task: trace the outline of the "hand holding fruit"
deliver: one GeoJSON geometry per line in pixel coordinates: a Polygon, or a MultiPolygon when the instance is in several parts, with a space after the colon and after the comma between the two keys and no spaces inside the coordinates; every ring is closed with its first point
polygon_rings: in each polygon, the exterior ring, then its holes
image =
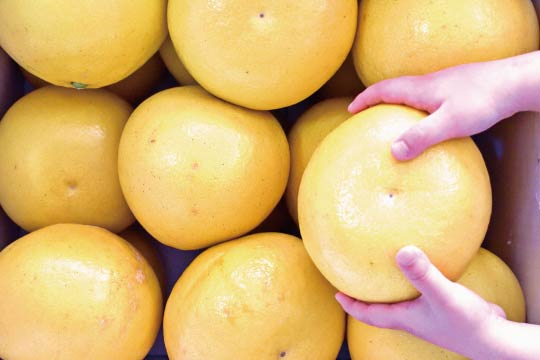
{"type": "Polygon", "coordinates": [[[412,246],[408,246],[401,249],[396,256],[396,261],[401,270],[408,279],[422,295],[414,300],[391,304],[370,304],[355,300],[339,292],[336,297],[346,312],[358,320],[374,326],[402,330],[435,344],[465,355],[483,343],[480,339],[486,333],[485,328],[491,326],[500,319],[506,317],[504,311],[497,305],[488,302],[462,285],[450,281],[433,265],[422,251],[412,246]]]}
{"type": "Polygon", "coordinates": [[[348,109],[354,113],[381,102],[403,104],[427,111],[432,115],[412,127],[398,138],[392,145],[393,155],[399,160],[408,160],[417,156],[430,146],[449,139],[474,135],[486,130],[501,120],[509,117],[519,111],[539,111],[538,92],[540,81],[538,74],[538,64],[540,60],[539,51],[506,59],[461,65],[421,76],[406,76],[382,81],[373,85],[357,96],[348,109]]]}
{"type": "Polygon", "coordinates": [[[414,300],[391,304],[370,304],[355,300],[342,293],[337,293],[336,298],[346,312],[358,320],[373,326],[406,331],[420,338],[473,359],[534,359],[540,351],[540,346],[537,341],[530,341],[540,334],[540,327],[506,320],[506,314],[502,307],[487,301],[463,285],[449,280],[435,267],[421,250],[413,246],[406,246],[397,253],[396,262],[403,273],[422,295],[414,300]]]}

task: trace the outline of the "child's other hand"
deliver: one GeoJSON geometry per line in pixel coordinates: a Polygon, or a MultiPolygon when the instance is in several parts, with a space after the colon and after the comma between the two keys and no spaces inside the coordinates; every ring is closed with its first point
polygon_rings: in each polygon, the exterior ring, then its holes
{"type": "Polygon", "coordinates": [[[479,296],[461,285],[448,280],[429,260],[425,254],[417,248],[412,246],[408,246],[401,249],[396,256],[397,263],[403,273],[421,294],[417,299],[393,304],[370,304],[355,300],[342,293],[337,293],[336,298],[346,312],[358,320],[374,326],[400,330],[404,330],[414,335],[437,345],[465,355],[479,351],[474,348],[486,343],[483,337],[489,333],[486,328],[494,325],[494,321],[505,319],[504,311],[498,306],[485,301],[479,296]]]}
{"type": "Polygon", "coordinates": [[[461,65],[423,76],[408,76],[385,80],[373,85],[358,95],[348,108],[351,113],[355,113],[375,104],[382,103],[402,104],[426,111],[431,114],[400,136],[392,145],[392,153],[397,160],[408,160],[417,156],[430,146],[449,139],[474,135],[489,128],[499,121],[512,115],[518,111],[516,102],[510,100],[511,92],[508,84],[513,62],[506,59],[497,61],[461,65]]]}

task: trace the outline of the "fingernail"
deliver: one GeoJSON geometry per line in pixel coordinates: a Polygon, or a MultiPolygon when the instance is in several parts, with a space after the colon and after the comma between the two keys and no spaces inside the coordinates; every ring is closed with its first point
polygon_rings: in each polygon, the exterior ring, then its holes
{"type": "Polygon", "coordinates": [[[407,246],[398,251],[397,255],[396,256],[396,261],[401,265],[406,267],[411,265],[415,262],[418,257],[420,253],[418,249],[416,247],[412,246],[407,246]]]}
{"type": "Polygon", "coordinates": [[[402,140],[398,140],[392,144],[391,149],[392,153],[395,158],[399,160],[404,159],[406,159],[410,151],[409,146],[402,140]]]}

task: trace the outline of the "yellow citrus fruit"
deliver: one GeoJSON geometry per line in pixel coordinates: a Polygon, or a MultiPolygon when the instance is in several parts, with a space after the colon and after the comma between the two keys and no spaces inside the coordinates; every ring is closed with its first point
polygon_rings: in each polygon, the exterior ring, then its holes
{"type": "MultiPolygon", "coordinates": [[[[118,95],[132,104],[136,104],[146,96],[158,83],[165,74],[165,68],[160,56],[156,53],[140,68],[126,78],[116,83],[106,86],[105,88],[118,95]]],[[[51,84],[46,81],[21,68],[23,75],[32,86],[37,89],[51,84]]]]}
{"type": "Polygon", "coordinates": [[[354,66],[352,52],[346,59],[342,66],[338,70],[323,86],[318,92],[318,95],[325,99],[330,98],[351,96],[355,96],[365,89],[357,74],[356,70],[354,66]]]}
{"type": "Polygon", "coordinates": [[[481,0],[477,1],[457,0],[443,2],[426,0],[363,0],[360,5],[357,35],[353,49],[355,66],[363,83],[369,85],[384,79],[407,75],[421,75],[459,64],[499,59],[537,50],[539,46],[539,27],[534,8],[530,0],[481,0]]]}
{"type": "Polygon", "coordinates": [[[177,54],[175,49],[169,36],[168,36],[162,45],[159,51],[161,57],[164,63],[168,70],[178,82],[179,84],[184,85],[197,85],[196,81],[189,73],[185,67],[181,60],[177,54]]]}
{"type": "Polygon", "coordinates": [[[117,169],[118,147],[123,128],[132,110],[131,106],[121,98],[105,90],[89,90],[81,91],[52,86],[47,86],[30,93],[14,104],[5,115],[0,123],[0,203],[10,218],[27,231],[32,231],[45,226],[57,223],[77,223],[100,226],[115,232],[123,230],[135,221],[121,191],[117,169]]]}
{"type": "Polygon", "coordinates": [[[242,235],[254,228],[268,216],[284,193],[289,170],[289,152],[286,137],[277,120],[268,112],[248,110],[225,102],[212,96],[198,86],[189,86],[165,90],[144,101],[132,114],[123,133],[119,149],[119,172],[121,185],[131,210],[144,228],[160,242],[173,247],[183,249],[197,249],[242,235]]]}
{"type": "Polygon", "coordinates": [[[166,288],[165,270],[161,259],[156,247],[157,240],[153,239],[140,225],[136,224],[118,234],[121,237],[126,240],[142,254],[154,271],[158,279],[163,294],[165,294],[166,288]]]}
{"type": "Polygon", "coordinates": [[[52,84],[80,88],[93,88],[102,87],[122,80],[144,64],[159,48],[166,35],[166,0],[116,0],[112,2],[108,0],[83,0],[75,2],[68,0],[58,0],[53,2],[45,0],[0,1],[0,44],[13,59],[28,71],[52,84]]]}
{"type": "Polygon", "coordinates": [[[432,147],[415,159],[407,162],[399,162],[391,156],[390,148],[393,141],[412,125],[426,117],[426,113],[399,105],[379,105],[361,112],[343,123],[323,140],[313,155],[303,175],[298,198],[299,226],[308,252],[318,267],[331,283],[343,292],[355,298],[370,302],[395,302],[413,298],[419,294],[401,273],[395,262],[395,254],[403,246],[413,244],[423,249],[437,267],[451,280],[457,280],[477,251],[485,235],[491,212],[491,189],[487,170],[480,152],[470,138],[447,141],[432,147]]]}
{"type": "Polygon", "coordinates": [[[353,99],[348,97],[343,97],[324,100],[314,105],[302,114],[295,123],[289,132],[288,137],[291,159],[291,165],[290,174],[286,191],[286,199],[289,212],[297,224],[298,222],[297,203],[298,191],[304,171],[313,153],[321,141],[333,130],[339,125],[352,116],[346,109],[353,99]]]}
{"type": "MultiPolygon", "coordinates": [[[[419,360],[464,360],[464,357],[427,342],[407,333],[402,331],[372,327],[349,316],[347,334],[349,350],[353,359],[388,360],[414,359],[419,360]]],[[[487,250],[481,248],[472,261],[463,275],[458,282],[478,294],[486,300],[502,307],[510,321],[525,322],[525,303],[523,293],[517,279],[507,265],[499,258],[487,250]]]]}
{"type": "Polygon", "coordinates": [[[168,355],[171,360],[185,359],[335,359],[342,343],[344,335],[345,319],[344,313],[334,298],[335,290],[324,278],[310,260],[300,240],[293,236],[277,233],[262,233],[245,237],[212,247],[197,257],[184,272],[174,287],[166,306],[164,320],[164,337],[168,355]]]}
{"type": "Polygon", "coordinates": [[[352,46],[357,20],[357,0],[332,1],[322,0],[316,2],[304,0],[294,1],[279,0],[270,2],[261,0],[246,1],[240,0],[211,1],[193,0],[170,0],[168,7],[168,26],[171,39],[183,63],[197,82],[214,95],[236,104],[250,108],[264,110],[275,109],[288,106],[303,100],[320,88],[337,70],[344,61],[352,46]]]}
{"type": "Polygon", "coordinates": [[[59,224],[40,229],[16,241],[0,252],[0,335],[0,357],[7,359],[142,359],[147,354],[159,330],[162,312],[162,298],[157,278],[151,268],[140,254],[126,241],[104,229],[87,225],[59,224]]]}

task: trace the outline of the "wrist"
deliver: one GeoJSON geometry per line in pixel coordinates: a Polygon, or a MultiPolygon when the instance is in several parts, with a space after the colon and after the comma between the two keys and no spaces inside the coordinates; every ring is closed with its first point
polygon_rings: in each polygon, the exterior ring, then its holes
{"type": "MultiPolygon", "coordinates": [[[[504,80],[501,85],[504,87],[503,91],[506,98],[501,102],[508,105],[508,109],[504,109],[509,113],[505,115],[510,116],[518,112],[527,111],[535,111],[540,112],[540,50],[502,60],[499,60],[505,64],[503,73],[501,75],[504,80]]],[[[499,76],[496,72],[494,76],[499,76]]]]}

